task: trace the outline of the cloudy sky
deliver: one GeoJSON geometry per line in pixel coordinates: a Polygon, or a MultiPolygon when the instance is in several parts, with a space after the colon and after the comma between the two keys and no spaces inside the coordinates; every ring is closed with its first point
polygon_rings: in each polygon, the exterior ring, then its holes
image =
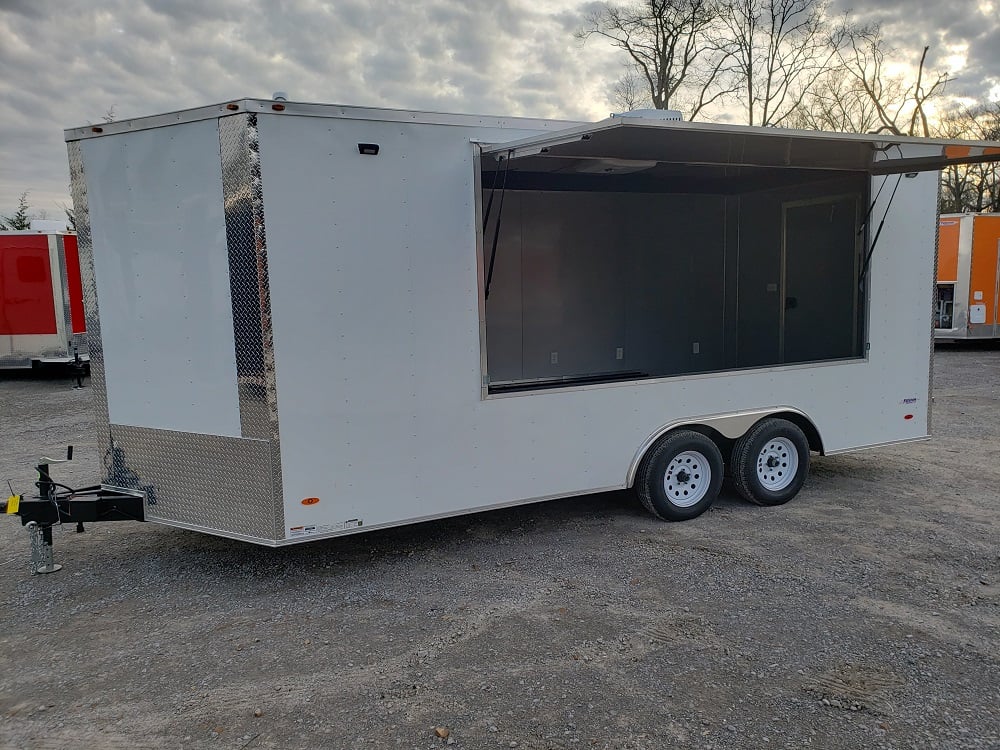
{"type": "MultiPolygon", "coordinates": [[[[60,204],[69,204],[64,128],[100,121],[112,107],[116,119],[166,112],[246,96],[268,98],[275,90],[285,90],[293,100],[480,113],[596,120],[608,115],[612,82],[622,72],[614,50],[595,42],[583,45],[572,36],[591,2],[583,0],[91,0],[0,0],[0,214],[12,214],[21,191],[28,190],[33,209],[61,219],[60,204]]],[[[932,45],[935,66],[947,68],[957,77],[950,91],[978,98],[1000,97],[1000,0],[865,0],[863,18],[882,22],[892,45],[916,60],[923,45],[932,45]]],[[[845,10],[849,0],[837,0],[845,10]]]]}

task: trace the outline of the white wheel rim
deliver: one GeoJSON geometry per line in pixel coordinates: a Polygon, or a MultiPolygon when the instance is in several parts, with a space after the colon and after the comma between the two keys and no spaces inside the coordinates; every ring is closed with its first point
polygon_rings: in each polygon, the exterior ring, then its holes
{"type": "Polygon", "coordinates": [[[683,451],[673,458],[667,467],[663,480],[663,486],[667,499],[674,505],[681,507],[690,507],[702,500],[708,492],[711,482],[711,467],[705,455],[696,451],[683,451]]]}
{"type": "Polygon", "coordinates": [[[794,444],[786,438],[778,437],[767,441],[757,457],[756,468],[758,481],[768,491],[780,491],[788,487],[794,481],[799,465],[798,451],[794,444]]]}

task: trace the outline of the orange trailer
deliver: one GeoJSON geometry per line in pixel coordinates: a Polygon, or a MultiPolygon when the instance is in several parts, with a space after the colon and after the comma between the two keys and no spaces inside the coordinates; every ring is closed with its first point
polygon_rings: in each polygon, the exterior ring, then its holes
{"type": "Polygon", "coordinates": [[[1000,213],[941,214],[939,221],[939,239],[935,325],[935,337],[946,340],[965,338],[1000,338],[1000,213]]]}

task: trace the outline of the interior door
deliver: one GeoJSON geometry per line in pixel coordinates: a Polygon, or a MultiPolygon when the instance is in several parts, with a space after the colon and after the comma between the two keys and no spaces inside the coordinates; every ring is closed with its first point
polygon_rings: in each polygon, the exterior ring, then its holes
{"type": "Polygon", "coordinates": [[[858,251],[857,232],[859,195],[844,195],[808,201],[790,202],[783,205],[782,292],[783,302],[780,345],[782,363],[793,363],[858,356],[858,251]]]}

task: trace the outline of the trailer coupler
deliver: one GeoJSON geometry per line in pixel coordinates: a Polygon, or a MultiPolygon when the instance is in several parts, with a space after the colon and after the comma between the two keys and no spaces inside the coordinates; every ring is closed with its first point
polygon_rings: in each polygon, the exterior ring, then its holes
{"type": "Polygon", "coordinates": [[[98,485],[76,489],[54,481],[49,472],[50,463],[72,460],[72,445],[67,449],[67,458],[58,460],[43,458],[36,468],[38,473],[38,495],[30,498],[12,494],[5,503],[0,504],[0,512],[10,515],[18,515],[31,536],[31,560],[33,573],[52,573],[62,568],[53,561],[53,526],[75,523],[78,534],[84,531],[84,523],[111,521],[144,521],[144,497],[142,493],[117,490],[98,485]]]}

